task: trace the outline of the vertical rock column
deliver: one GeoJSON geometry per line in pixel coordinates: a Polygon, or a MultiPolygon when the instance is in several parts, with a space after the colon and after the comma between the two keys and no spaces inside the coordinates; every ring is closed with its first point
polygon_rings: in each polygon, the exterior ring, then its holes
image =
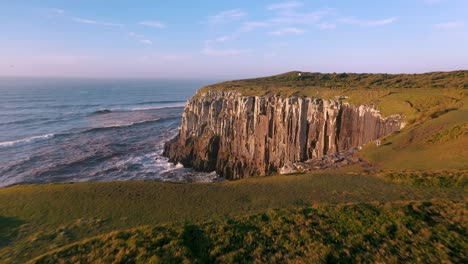
{"type": "Polygon", "coordinates": [[[189,166],[201,171],[215,171],[228,179],[237,179],[254,176],[262,176],[277,172],[283,165],[315,159],[359,146],[386,135],[400,128],[400,118],[396,116],[384,118],[373,108],[362,106],[356,107],[333,100],[325,100],[300,97],[282,98],[275,96],[260,97],[250,96],[242,96],[237,92],[210,91],[204,94],[197,95],[188,101],[182,117],[182,125],[178,136],[166,144],[164,153],[172,162],[180,162],[185,166],[189,166]]]}

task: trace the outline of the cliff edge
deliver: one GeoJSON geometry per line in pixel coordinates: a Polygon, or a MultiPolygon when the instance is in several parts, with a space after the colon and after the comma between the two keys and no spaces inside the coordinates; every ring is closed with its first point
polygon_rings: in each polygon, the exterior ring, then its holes
{"type": "Polygon", "coordinates": [[[222,176],[230,180],[256,176],[262,176],[280,172],[287,172],[298,163],[323,159],[328,156],[348,151],[400,129],[402,124],[400,116],[396,115],[384,118],[373,107],[363,106],[356,107],[338,100],[326,100],[305,97],[255,96],[244,96],[234,91],[209,90],[196,95],[187,102],[182,118],[182,123],[179,135],[165,145],[164,155],[174,162],[179,162],[200,171],[215,171],[222,176]]]}

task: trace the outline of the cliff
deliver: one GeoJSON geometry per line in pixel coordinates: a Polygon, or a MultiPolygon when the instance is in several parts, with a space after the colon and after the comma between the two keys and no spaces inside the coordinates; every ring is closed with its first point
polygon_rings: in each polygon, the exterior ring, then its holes
{"type": "Polygon", "coordinates": [[[228,179],[236,179],[267,175],[272,173],[293,171],[298,168],[297,163],[320,160],[331,160],[327,157],[347,152],[369,142],[400,129],[401,125],[400,116],[383,117],[373,108],[366,106],[355,107],[337,100],[326,100],[304,97],[296,97],[282,98],[278,96],[243,96],[235,91],[208,90],[195,96],[188,101],[182,117],[182,124],[179,134],[165,145],[164,155],[174,162],[179,162],[200,171],[214,171],[228,179]]]}

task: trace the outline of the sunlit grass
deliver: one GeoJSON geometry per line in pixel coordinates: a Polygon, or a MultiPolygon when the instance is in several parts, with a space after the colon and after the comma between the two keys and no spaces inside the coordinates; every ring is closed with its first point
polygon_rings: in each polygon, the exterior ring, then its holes
{"type": "Polygon", "coordinates": [[[464,203],[435,201],[381,204],[377,203],[309,206],[296,209],[270,210],[263,213],[250,216],[237,217],[201,224],[188,224],[173,227],[165,226],[147,227],[115,232],[58,249],[36,259],[33,263],[73,263],[77,262],[110,263],[125,263],[129,261],[139,263],[280,263],[291,262],[336,263],[340,262],[419,263],[441,263],[445,262],[460,263],[466,261],[466,247],[468,240],[466,229],[466,208],[464,203]]]}
{"type": "Polygon", "coordinates": [[[58,184],[19,186],[0,189],[0,222],[7,227],[0,231],[0,262],[29,259],[33,257],[86,238],[113,231],[147,225],[158,225],[166,223],[177,225],[187,222],[196,223],[263,212],[270,209],[281,208],[295,208],[319,203],[376,202],[389,202],[405,200],[425,200],[434,198],[456,200],[464,200],[464,188],[423,188],[391,183],[376,177],[339,173],[319,174],[264,177],[231,182],[204,184],[176,184],[152,182],[125,182],[58,184]]]}

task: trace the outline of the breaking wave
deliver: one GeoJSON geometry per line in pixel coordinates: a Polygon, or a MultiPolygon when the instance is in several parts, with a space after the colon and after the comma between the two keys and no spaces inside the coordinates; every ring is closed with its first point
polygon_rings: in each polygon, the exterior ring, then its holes
{"type": "Polygon", "coordinates": [[[128,108],[118,108],[104,109],[100,109],[95,111],[90,115],[98,115],[107,114],[115,112],[125,112],[138,111],[153,110],[169,108],[181,108],[185,106],[185,102],[178,102],[180,103],[176,103],[168,105],[148,106],[143,106],[128,108]]]}
{"type": "Polygon", "coordinates": [[[0,148],[17,146],[36,142],[38,141],[47,140],[54,137],[56,135],[54,134],[47,134],[45,135],[35,136],[13,141],[0,142],[0,148]]]}

